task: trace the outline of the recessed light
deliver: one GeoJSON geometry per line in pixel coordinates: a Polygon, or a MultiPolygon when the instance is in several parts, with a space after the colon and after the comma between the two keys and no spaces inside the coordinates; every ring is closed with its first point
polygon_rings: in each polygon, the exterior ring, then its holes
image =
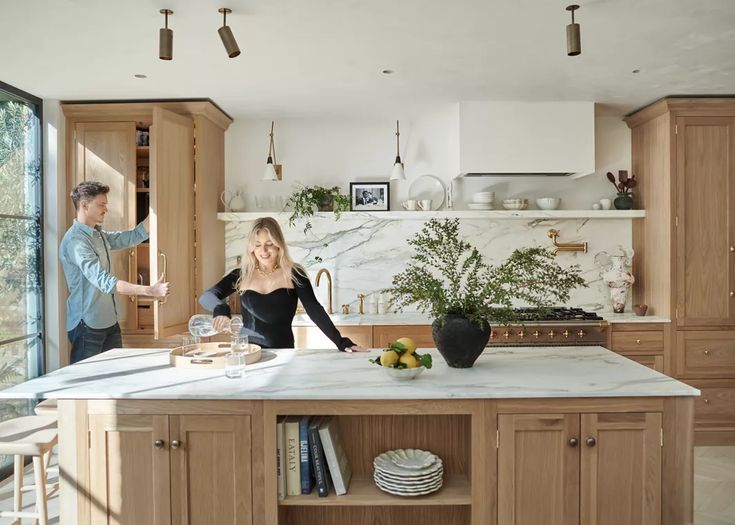
{"type": "Polygon", "coordinates": [[[139,79],[143,79],[147,78],[147,75],[143,74],[135,74],[134,77],[139,79]]]}
{"type": "Polygon", "coordinates": [[[388,69],[383,69],[381,74],[390,75],[394,73],[394,70],[388,69]]]}
{"type": "Polygon", "coordinates": [[[636,69],[632,70],[633,75],[634,74],[636,74],[640,73],[641,70],[639,69],[636,69]]]}

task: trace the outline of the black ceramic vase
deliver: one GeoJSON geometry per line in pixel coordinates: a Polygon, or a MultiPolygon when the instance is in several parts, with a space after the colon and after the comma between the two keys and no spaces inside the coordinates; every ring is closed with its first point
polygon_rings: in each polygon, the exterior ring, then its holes
{"type": "Polygon", "coordinates": [[[472,367],[475,361],[484,350],[490,335],[490,326],[484,319],[481,325],[462,316],[453,314],[447,314],[442,318],[434,320],[432,324],[432,335],[437,348],[448,365],[455,368],[467,368],[472,367]]]}

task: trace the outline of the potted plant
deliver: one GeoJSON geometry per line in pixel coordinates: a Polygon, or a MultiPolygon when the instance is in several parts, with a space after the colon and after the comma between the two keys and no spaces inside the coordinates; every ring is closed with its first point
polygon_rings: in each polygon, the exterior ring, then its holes
{"type": "Polygon", "coordinates": [[[471,367],[484,349],[490,337],[490,324],[507,324],[515,318],[512,307],[514,301],[522,301],[541,308],[566,302],[573,287],[586,286],[578,265],[564,269],[557,264],[551,251],[539,247],[518,249],[502,264],[495,266],[488,265],[477,249],[460,237],[458,219],[431,220],[424,225],[422,231],[408,242],[417,252],[406,269],[393,277],[392,286],[387,290],[397,311],[410,304],[416,304],[419,310],[433,316],[432,335],[437,348],[450,367],[463,368],[471,367]]]}
{"type": "Polygon", "coordinates": [[[315,207],[319,211],[333,211],[338,221],[341,212],[349,209],[349,197],[340,193],[340,189],[336,186],[331,188],[316,185],[314,186],[302,186],[291,194],[285,206],[291,209],[292,213],[289,219],[289,225],[293,226],[296,220],[303,218],[307,219],[304,230],[305,235],[312,226],[309,218],[313,216],[315,207]]]}
{"type": "Polygon", "coordinates": [[[616,189],[617,193],[617,197],[614,201],[615,208],[619,210],[629,210],[633,208],[632,188],[634,188],[637,184],[635,175],[628,177],[628,173],[627,170],[618,170],[618,180],[616,183],[615,176],[610,172],[607,173],[607,177],[616,189]]]}

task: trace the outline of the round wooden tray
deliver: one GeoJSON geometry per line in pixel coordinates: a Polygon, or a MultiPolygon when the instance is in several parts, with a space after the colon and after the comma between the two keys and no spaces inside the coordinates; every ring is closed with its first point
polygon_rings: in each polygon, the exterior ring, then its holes
{"type": "MultiPolygon", "coordinates": [[[[222,342],[209,342],[177,347],[173,348],[170,352],[169,357],[171,366],[185,368],[225,368],[226,362],[225,355],[230,352],[230,343],[222,342]]],[[[255,363],[261,359],[261,346],[250,343],[245,358],[247,364],[255,363]]]]}

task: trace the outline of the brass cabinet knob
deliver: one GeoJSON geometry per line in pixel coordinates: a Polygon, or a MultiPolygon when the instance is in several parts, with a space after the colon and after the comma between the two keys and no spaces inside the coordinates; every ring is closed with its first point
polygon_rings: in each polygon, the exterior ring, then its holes
{"type": "Polygon", "coordinates": [[[704,400],[705,405],[706,404],[710,404],[710,400],[706,398],[704,400]]]}
{"type": "Polygon", "coordinates": [[[639,345],[641,344],[641,340],[640,339],[636,339],[635,342],[635,343],[639,345]]]}
{"type": "Polygon", "coordinates": [[[704,350],[704,355],[708,356],[710,355],[710,351],[708,350],[704,350]]]}
{"type": "Polygon", "coordinates": [[[586,443],[588,447],[592,447],[596,445],[596,439],[593,437],[589,437],[586,439],[586,443]]]}
{"type": "Polygon", "coordinates": [[[729,250],[731,251],[729,252],[735,252],[735,246],[730,246],[729,250]]]}
{"type": "Polygon", "coordinates": [[[578,444],[578,439],[573,437],[569,439],[569,445],[572,447],[576,447],[578,444]]]}
{"type": "Polygon", "coordinates": [[[178,440],[172,440],[171,443],[171,448],[173,449],[177,449],[181,447],[182,443],[178,440]]]}
{"type": "Polygon", "coordinates": [[[557,333],[553,330],[550,330],[548,333],[548,337],[550,338],[554,338],[556,334],[557,333]]]}
{"type": "Polygon", "coordinates": [[[729,294],[730,297],[735,297],[735,291],[731,291],[729,294]]]}
{"type": "Polygon", "coordinates": [[[506,339],[510,338],[511,332],[507,330],[503,333],[503,337],[506,339]]]}
{"type": "Polygon", "coordinates": [[[579,338],[583,338],[586,334],[586,332],[585,331],[580,329],[577,333],[577,335],[579,338]]]}
{"type": "Polygon", "coordinates": [[[562,332],[562,335],[566,338],[568,338],[570,334],[568,330],[564,330],[564,332],[562,332]]]}
{"type": "Polygon", "coordinates": [[[539,338],[540,336],[540,332],[537,330],[536,329],[533,333],[534,338],[539,338]]]}
{"type": "Polygon", "coordinates": [[[154,443],[154,447],[158,449],[162,449],[164,446],[164,441],[162,440],[156,440],[154,443]]]}

